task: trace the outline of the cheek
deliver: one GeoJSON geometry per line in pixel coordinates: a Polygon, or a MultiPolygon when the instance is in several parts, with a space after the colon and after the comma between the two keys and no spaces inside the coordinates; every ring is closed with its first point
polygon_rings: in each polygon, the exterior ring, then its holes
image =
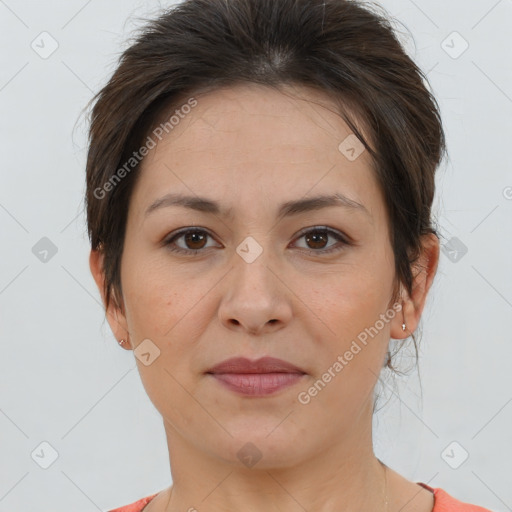
{"type": "MultiPolygon", "coordinates": [[[[390,323],[380,321],[381,315],[386,313],[391,292],[392,274],[387,265],[375,266],[358,265],[357,268],[344,268],[332,274],[329,279],[324,281],[323,286],[316,281],[314,287],[301,289],[302,296],[309,299],[303,300],[314,314],[308,314],[308,329],[313,334],[316,347],[326,370],[335,362],[337,357],[351,350],[355,353],[347,366],[359,368],[370,367],[377,371],[389,336],[390,323]]],[[[365,372],[370,379],[372,376],[370,372],[365,372]]]]}
{"type": "Polygon", "coordinates": [[[177,294],[172,287],[165,286],[161,280],[153,279],[151,275],[146,275],[144,279],[133,277],[127,280],[127,285],[123,287],[127,313],[127,320],[130,327],[147,337],[155,336],[160,329],[164,327],[164,322],[170,329],[173,318],[173,312],[178,313],[175,308],[177,301],[177,294]]]}
{"type": "Polygon", "coordinates": [[[149,261],[146,265],[137,264],[137,271],[127,262],[123,284],[128,324],[137,341],[146,338],[154,340],[157,345],[175,350],[179,349],[173,341],[184,339],[194,339],[194,331],[201,332],[202,326],[202,319],[206,322],[209,316],[205,308],[209,304],[204,299],[210,289],[215,283],[203,275],[191,276],[177,268],[172,268],[158,261],[149,261]]]}
{"type": "Polygon", "coordinates": [[[315,350],[318,356],[314,365],[314,377],[310,383],[314,388],[311,392],[319,391],[312,401],[311,416],[321,415],[328,411],[340,421],[347,417],[352,418],[358,415],[361,407],[366,407],[381,370],[389,336],[390,323],[380,321],[380,315],[385,313],[388,299],[381,281],[378,285],[370,274],[366,276],[360,274],[358,279],[346,279],[337,286],[332,286],[323,296],[316,291],[313,295],[323,299],[313,308],[321,322],[314,315],[310,315],[311,323],[306,327],[313,335],[315,350]]]}
{"type": "Polygon", "coordinates": [[[339,274],[331,279],[322,290],[317,289],[315,295],[321,302],[321,309],[328,313],[334,323],[345,325],[344,331],[366,325],[369,321],[373,323],[386,306],[389,300],[391,292],[391,276],[388,270],[377,265],[373,267],[359,267],[339,274]]]}
{"type": "Polygon", "coordinates": [[[123,261],[122,272],[122,283],[128,326],[138,342],[145,338],[158,339],[162,333],[170,329],[177,320],[173,319],[179,315],[179,300],[181,284],[169,272],[165,272],[161,265],[149,260],[145,260],[140,255],[131,253],[127,247],[125,254],[130,255],[123,261]]]}

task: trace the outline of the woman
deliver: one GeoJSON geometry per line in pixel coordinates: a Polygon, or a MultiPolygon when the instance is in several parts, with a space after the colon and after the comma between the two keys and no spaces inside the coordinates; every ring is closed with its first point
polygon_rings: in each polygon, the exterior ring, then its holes
{"type": "Polygon", "coordinates": [[[133,45],[125,51],[113,77],[94,99],[87,166],[87,214],[91,245],[90,268],[104,300],[109,325],[122,346],[134,351],[144,388],[164,420],[173,482],[171,487],[116,510],[120,512],[231,511],[317,511],[364,510],[398,512],[485,511],[480,507],[461,503],[442,489],[409,481],[375,458],[371,431],[375,386],[382,367],[394,368],[388,348],[390,338],[405,340],[416,331],[437,268],[440,244],[431,220],[435,172],[445,152],[445,140],[437,103],[425,86],[423,75],[400,46],[386,18],[354,2],[339,0],[188,0],[147,25],[133,45]]]}

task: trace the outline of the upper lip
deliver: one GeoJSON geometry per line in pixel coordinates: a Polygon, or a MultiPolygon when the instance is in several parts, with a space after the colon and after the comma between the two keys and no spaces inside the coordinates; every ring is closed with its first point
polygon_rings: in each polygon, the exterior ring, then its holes
{"type": "Polygon", "coordinates": [[[243,374],[266,373],[297,373],[304,374],[305,372],[297,366],[283,360],[271,357],[264,357],[253,361],[243,357],[234,357],[226,360],[210,368],[206,373],[230,373],[243,374]]]}

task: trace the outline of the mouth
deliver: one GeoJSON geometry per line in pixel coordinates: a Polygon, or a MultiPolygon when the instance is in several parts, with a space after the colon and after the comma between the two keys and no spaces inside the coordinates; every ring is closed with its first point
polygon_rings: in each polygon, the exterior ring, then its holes
{"type": "Polygon", "coordinates": [[[254,361],[244,358],[231,358],[215,366],[205,373],[209,375],[226,388],[238,394],[249,396],[266,396],[272,394],[296,384],[304,378],[306,374],[302,369],[286,361],[269,357],[265,357],[254,361]]]}

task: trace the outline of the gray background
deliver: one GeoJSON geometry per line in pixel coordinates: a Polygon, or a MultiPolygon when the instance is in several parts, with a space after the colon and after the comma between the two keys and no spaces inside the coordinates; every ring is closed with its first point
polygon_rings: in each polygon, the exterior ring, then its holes
{"type": "MultiPolygon", "coordinates": [[[[161,418],[145,394],[131,353],[119,348],[106,323],[98,293],[88,269],[88,248],[83,207],[86,125],[80,111],[111,74],[128,35],[141,23],[137,18],[157,14],[160,3],[135,0],[90,0],[46,1],[0,0],[0,126],[1,154],[0,223],[2,263],[0,267],[0,512],[39,510],[86,512],[114,508],[158,491],[170,484],[168,456],[161,418]]],[[[383,407],[375,417],[375,449],[384,461],[407,478],[443,488],[456,497],[498,511],[512,510],[512,341],[510,331],[512,312],[512,196],[511,147],[512,133],[512,0],[444,1],[387,0],[380,3],[402,22],[404,45],[428,75],[442,109],[450,156],[438,173],[435,211],[444,240],[439,269],[423,318],[420,369],[423,399],[417,372],[397,380],[398,394],[393,392],[389,381],[382,383],[383,407]]]]}

